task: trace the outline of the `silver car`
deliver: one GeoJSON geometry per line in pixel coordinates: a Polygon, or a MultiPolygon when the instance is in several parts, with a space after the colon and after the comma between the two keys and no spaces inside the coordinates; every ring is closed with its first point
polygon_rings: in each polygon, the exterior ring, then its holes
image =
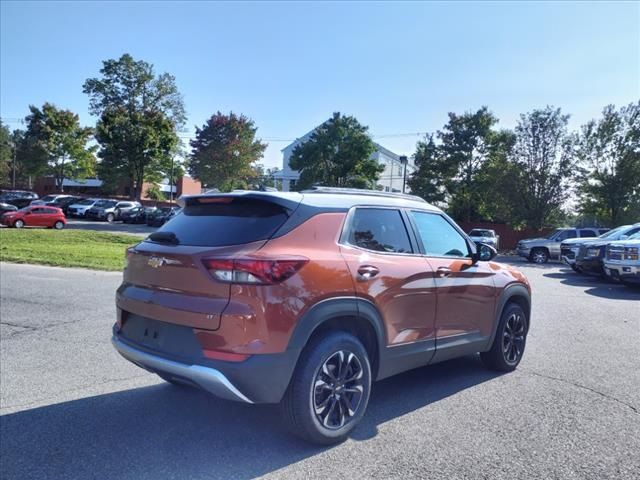
{"type": "Polygon", "coordinates": [[[609,230],[605,228],[586,227],[584,228],[561,228],[554,231],[546,238],[525,239],[518,242],[517,249],[518,255],[525,258],[534,263],[545,263],[550,259],[560,259],[561,251],[561,242],[575,238],[594,238],[609,230]]]}

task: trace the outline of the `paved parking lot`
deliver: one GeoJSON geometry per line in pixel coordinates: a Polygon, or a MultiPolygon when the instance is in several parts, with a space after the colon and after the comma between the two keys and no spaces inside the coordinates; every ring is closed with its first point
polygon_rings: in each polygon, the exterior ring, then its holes
{"type": "Polygon", "coordinates": [[[250,406],[222,401],[194,390],[171,386],[124,361],[112,350],[109,341],[114,314],[113,295],[121,274],[6,264],[1,264],[0,411],[0,477],[10,479],[42,478],[65,479],[106,478],[156,479],[219,478],[298,478],[561,479],[640,479],[640,292],[576,275],[557,264],[538,266],[517,262],[533,284],[534,298],[532,327],[524,360],[516,372],[501,376],[488,371],[473,356],[409,372],[376,384],[365,420],[347,443],[331,448],[310,447],[285,433],[274,406],[250,406]]]}
{"type": "Polygon", "coordinates": [[[67,229],[87,230],[100,231],[115,233],[124,233],[145,236],[157,230],[157,227],[151,227],[144,224],[126,224],[120,221],[111,223],[104,221],[96,221],[71,218],[67,218],[67,229]]]}

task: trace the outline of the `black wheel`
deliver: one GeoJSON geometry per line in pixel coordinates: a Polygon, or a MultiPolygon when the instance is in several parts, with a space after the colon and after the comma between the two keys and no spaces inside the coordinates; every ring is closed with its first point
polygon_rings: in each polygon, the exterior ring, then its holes
{"type": "Polygon", "coordinates": [[[481,359],[486,366],[491,369],[505,372],[512,371],[517,367],[521,360],[526,346],[526,338],[528,331],[528,320],[524,311],[518,304],[510,303],[504,308],[492,347],[489,351],[481,353],[481,359]]]}
{"type": "Polygon", "coordinates": [[[282,407],[285,418],[292,433],[312,443],[327,445],[343,441],[356,426],[364,415],[369,399],[371,387],[371,370],[370,363],[366,350],[360,341],[352,335],[344,332],[335,332],[315,340],[305,348],[301,356],[288,389],[282,402],[282,407]]]}
{"type": "Polygon", "coordinates": [[[64,222],[60,221],[56,221],[54,225],[54,228],[58,230],[59,230],[63,229],[65,225],[64,222]]]}
{"type": "Polygon", "coordinates": [[[23,228],[25,224],[23,220],[18,219],[18,220],[15,221],[13,226],[16,228],[23,228]]]}
{"type": "Polygon", "coordinates": [[[531,262],[539,264],[547,263],[549,258],[547,250],[543,248],[534,248],[530,254],[529,259],[531,262]]]}

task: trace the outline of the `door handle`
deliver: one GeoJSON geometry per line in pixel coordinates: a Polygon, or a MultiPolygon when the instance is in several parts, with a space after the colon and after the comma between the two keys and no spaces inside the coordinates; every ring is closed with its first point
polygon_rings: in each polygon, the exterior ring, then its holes
{"type": "Polygon", "coordinates": [[[377,267],[369,265],[363,265],[358,268],[358,279],[363,281],[368,280],[374,277],[379,273],[379,269],[377,267]]]}
{"type": "Polygon", "coordinates": [[[439,267],[436,271],[436,275],[439,277],[448,277],[452,272],[450,268],[446,267],[439,267]]]}

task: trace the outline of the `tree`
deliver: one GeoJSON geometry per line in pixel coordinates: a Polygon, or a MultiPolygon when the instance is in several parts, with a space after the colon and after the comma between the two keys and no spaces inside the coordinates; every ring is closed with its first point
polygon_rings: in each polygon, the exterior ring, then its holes
{"type": "Polygon", "coordinates": [[[428,202],[446,209],[447,191],[445,185],[446,180],[452,177],[455,173],[450,164],[446,163],[437,144],[435,142],[433,134],[426,134],[424,139],[418,142],[416,146],[416,151],[413,157],[417,169],[412,173],[407,182],[412,194],[419,196],[428,202]]]}
{"type": "Polygon", "coordinates": [[[90,96],[90,112],[100,117],[96,129],[96,139],[101,147],[98,155],[101,159],[100,174],[108,186],[124,179],[130,179],[133,187],[133,198],[140,199],[143,181],[168,176],[172,158],[178,150],[180,143],[176,129],[184,124],[185,118],[183,99],[179,93],[173,76],[167,73],[156,76],[152,64],[142,61],[136,61],[127,53],[116,59],[104,60],[100,78],[90,78],[85,81],[83,91],[90,96]]]}
{"type": "Polygon", "coordinates": [[[521,171],[518,181],[524,220],[530,228],[540,229],[552,219],[562,213],[562,207],[570,193],[570,182],[575,164],[574,146],[575,140],[567,128],[569,115],[563,115],[560,109],[548,106],[544,109],[537,109],[522,115],[515,129],[516,139],[510,159],[521,171]]]}
{"type": "Polygon", "coordinates": [[[441,141],[442,166],[447,176],[444,181],[445,188],[450,198],[448,210],[456,218],[466,221],[480,220],[479,206],[485,193],[479,188],[478,175],[482,167],[489,157],[495,133],[493,129],[498,120],[485,106],[474,113],[467,113],[460,115],[449,113],[449,121],[438,134],[441,141]]]}
{"type": "Polygon", "coordinates": [[[367,133],[368,128],[362,125],[353,116],[343,116],[337,111],[332,117],[321,125],[313,132],[308,140],[298,145],[293,151],[289,161],[291,168],[300,172],[300,178],[295,186],[299,189],[309,188],[315,184],[326,186],[362,188],[375,188],[377,180],[384,167],[370,157],[375,150],[375,145],[367,133]]]}
{"type": "Polygon", "coordinates": [[[580,210],[583,215],[591,216],[614,227],[626,221],[635,221],[640,210],[640,101],[617,110],[612,104],[604,108],[601,119],[591,121],[582,127],[579,141],[578,156],[582,172],[579,189],[580,195],[580,210]]]}
{"type": "Polygon", "coordinates": [[[14,145],[11,132],[7,126],[3,124],[0,119],[0,185],[12,185],[11,178],[12,166],[14,159],[14,155],[16,146],[14,145]]]}
{"type": "Polygon", "coordinates": [[[44,172],[54,176],[57,190],[63,192],[63,182],[65,178],[84,178],[93,173],[95,161],[94,148],[86,147],[94,131],[88,127],[81,127],[78,115],[68,110],[59,109],[53,104],[45,103],[41,109],[34,106],[29,107],[31,113],[25,118],[27,126],[24,139],[24,146],[25,150],[23,160],[30,165],[30,170],[35,173],[44,172]]]}
{"type": "Polygon", "coordinates": [[[267,145],[256,138],[257,128],[252,120],[243,115],[237,115],[232,112],[226,116],[219,111],[208,119],[202,128],[196,128],[196,137],[190,143],[192,150],[188,166],[191,176],[199,180],[205,185],[217,188],[222,191],[227,191],[237,188],[247,188],[250,181],[255,175],[253,164],[262,157],[267,145]]]}

